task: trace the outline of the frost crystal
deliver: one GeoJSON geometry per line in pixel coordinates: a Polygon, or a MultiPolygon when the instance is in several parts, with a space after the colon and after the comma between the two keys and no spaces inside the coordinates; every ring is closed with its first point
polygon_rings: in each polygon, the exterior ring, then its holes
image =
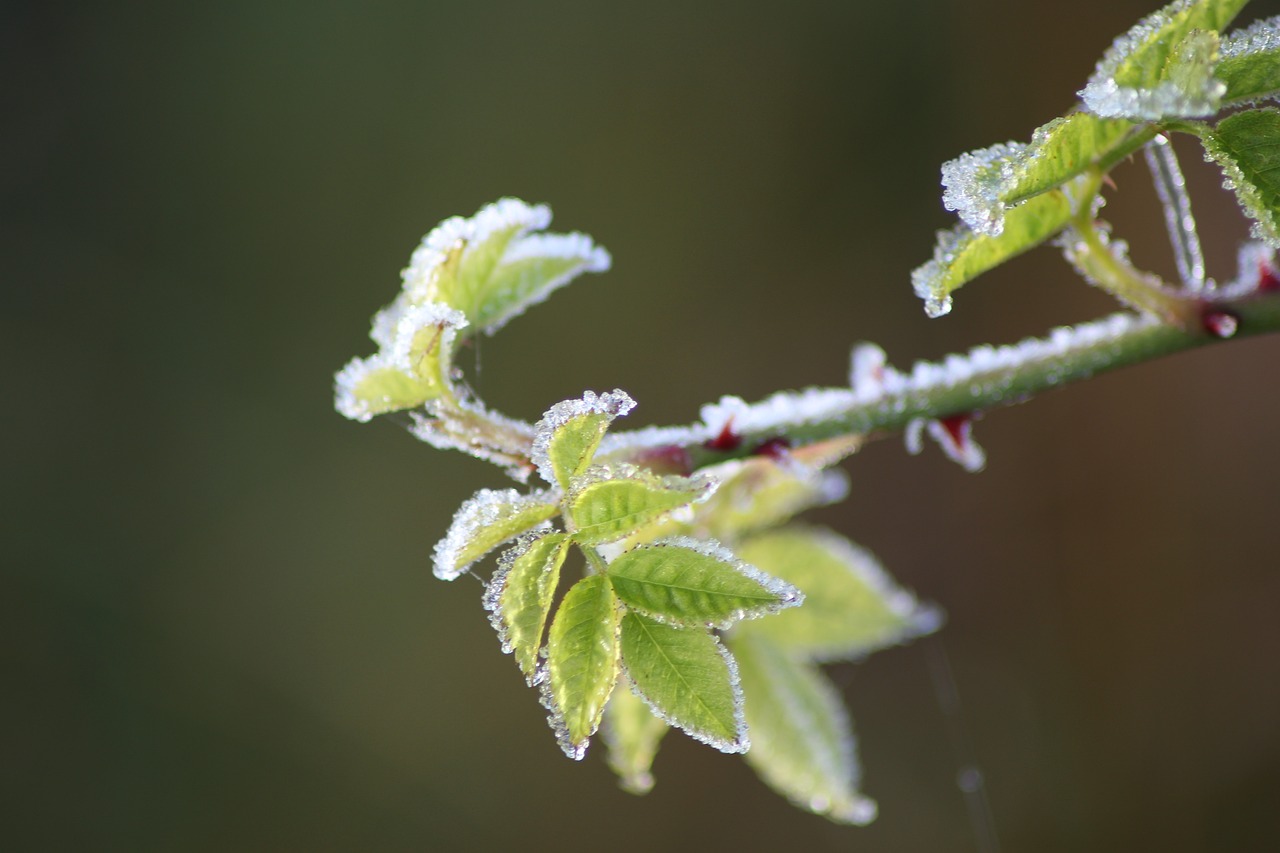
{"type": "Polygon", "coordinates": [[[1174,25],[1177,18],[1190,10],[1200,0],[1180,0],[1147,16],[1114,42],[1097,66],[1084,89],[1078,93],[1089,111],[1103,118],[1156,119],[1172,117],[1194,117],[1211,115],[1219,109],[1227,86],[1211,74],[1216,57],[1216,33],[1201,31],[1188,33],[1170,53],[1161,79],[1150,86],[1136,87],[1119,84],[1116,77],[1134,56],[1162,38],[1174,38],[1179,32],[1174,25]],[[1214,41],[1212,49],[1206,43],[1214,41]]]}
{"type": "Polygon", "coordinates": [[[475,246],[483,243],[500,231],[515,229],[518,234],[545,228],[551,223],[551,210],[545,205],[530,205],[518,199],[504,198],[483,208],[470,218],[455,216],[443,221],[424,237],[401,275],[405,290],[414,301],[430,298],[430,290],[440,269],[446,262],[450,253],[463,246],[475,246]]]}
{"type": "Polygon", "coordinates": [[[926,314],[931,318],[938,318],[950,312],[953,300],[946,289],[946,280],[948,271],[961,252],[972,239],[974,233],[966,225],[962,224],[950,229],[940,230],[936,233],[936,242],[932,259],[911,272],[912,287],[916,295],[924,301],[926,314]]]}
{"type": "Polygon", "coordinates": [[[716,403],[704,405],[701,410],[702,424],[710,435],[718,435],[727,425],[740,434],[757,434],[781,431],[785,427],[815,423],[828,420],[850,408],[857,401],[852,389],[832,388],[811,388],[800,391],[777,393],[755,404],[748,404],[737,396],[726,396],[716,403]]]}
{"type": "Polygon", "coordinates": [[[434,575],[442,580],[453,580],[465,573],[471,565],[497,546],[525,532],[531,527],[541,531],[549,526],[545,521],[509,527],[520,516],[550,504],[555,500],[555,493],[546,490],[523,495],[514,489],[500,490],[482,489],[462,504],[456,512],[445,538],[438,542],[434,550],[434,575]]]}
{"type": "Polygon", "coordinates": [[[1002,233],[1005,207],[1004,199],[1024,169],[1030,155],[1028,146],[1013,141],[970,152],[942,165],[943,202],[946,209],[957,212],[960,217],[973,231],[995,237],[1002,233]]]}
{"type": "Polygon", "coordinates": [[[1280,51],[1280,15],[1268,18],[1256,20],[1247,27],[1233,31],[1221,43],[1219,54],[1220,61],[1257,53],[1280,51]]]}
{"type": "Polygon", "coordinates": [[[600,414],[608,416],[610,421],[629,413],[636,405],[633,399],[621,389],[599,395],[588,390],[581,399],[569,400],[558,403],[546,411],[535,427],[531,458],[541,477],[551,484],[557,483],[548,454],[549,445],[555,433],[573,419],[585,415],[600,414]]]}

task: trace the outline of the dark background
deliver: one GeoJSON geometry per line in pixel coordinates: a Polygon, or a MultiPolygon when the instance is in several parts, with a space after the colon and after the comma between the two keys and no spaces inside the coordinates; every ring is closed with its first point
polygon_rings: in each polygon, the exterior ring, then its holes
{"type": "MultiPolygon", "coordinates": [[[[585,389],[625,388],[641,403],[628,425],[689,422],[709,399],[843,381],[851,342],[875,339],[899,366],[984,341],[1004,342],[1110,312],[1110,300],[1075,279],[1053,249],[1042,249],[965,288],[951,317],[927,321],[907,279],[950,218],[939,205],[938,164],[966,150],[1017,138],[1068,108],[1108,41],[1152,8],[1147,0],[1047,8],[1014,0],[905,0],[895,3],[232,3],[6,4],[0,13],[3,409],[0,760],[0,846],[16,850],[229,850],[676,849],[966,851],[976,848],[928,659],[945,651],[959,685],[970,751],[983,769],[1005,851],[1280,849],[1280,574],[1277,570],[1277,339],[1250,340],[1128,369],[986,417],[977,431],[991,458],[984,474],[967,475],[933,449],[913,460],[891,439],[850,460],[851,500],[815,515],[878,553],[898,579],[949,612],[941,638],[836,669],[858,725],[867,789],[882,813],[868,829],[841,828],[786,806],[734,759],[671,735],[657,761],[657,790],[641,799],[618,791],[598,753],[577,765],[561,757],[534,696],[498,649],[469,577],[449,586],[431,578],[429,551],[463,498],[504,478],[482,462],[429,449],[386,421],[358,427],[332,412],[331,373],[370,350],[367,318],[393,295],[412,246],[436,222],[507,194],[554,205],[559,230],[584,229],[614,253],[614,271],[583,280],[483,344],[482,395],[501,411],[527,419],[585,389]]],[[[1122,168],[1107,214],[1130,237],[1138,262],[1172,270],[1144,167],[1122,168]]],[[[1185,148],[1213,274],[1229,279],[1245,225],[1195,151],[1185,148]]]]}

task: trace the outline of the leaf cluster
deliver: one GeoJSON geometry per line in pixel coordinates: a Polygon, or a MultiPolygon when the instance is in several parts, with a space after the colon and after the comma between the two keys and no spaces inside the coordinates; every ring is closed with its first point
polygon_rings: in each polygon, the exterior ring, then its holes
{"type": "Polygon", "coordinates": [[[1207,158],[1221,166],[1226,186],[1235,192],[1246,214],[1255,222],[1254,235],[1273,247],[1280,246],[1279,212],[1275,170],[1280,112],[1257,104],[1280,96],[1280,17],[1263,20],[1235,33],[1224,31],[1248,0],[1179,0],[1144,18],[1111,45],[1081,93],[1075,110],[1036,129],[1028,143],[1010,142],[967,153],[943,165],[944,205],[961,217],[957,226],[938,233],[933,259],[913,271],[913,285],[932,317],[948,312],[954,290],[994,267],[1057,236],[1071,262],[1092,282],[1104,287],[1132,307],[1175,321],[1187,319],[1176,306],[1180,293],[1129,267],[1123,243],[1109,239],[1105,225],[1095,241],[1094,222],[1106,173],[1162,134],[1189,133],[1201,140],[1207,158]]]}

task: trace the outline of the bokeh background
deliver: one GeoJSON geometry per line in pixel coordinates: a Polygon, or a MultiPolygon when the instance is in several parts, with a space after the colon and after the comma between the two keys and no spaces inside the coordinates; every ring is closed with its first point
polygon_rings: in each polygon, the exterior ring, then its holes
{"type": "MultiPolygon", "coordinates": [[[[7,4],[0,13],[3,392],[0,763],[0,847],[12,850],[756,850],[973,851],[978,845],[955,775],[970,756],[985,772],[995,824],[1005,851],[1280,850],[1280,659],[1276,338],[1247,341],[1125,370],[986,417],[976,431],[991,457],[986,472],[969,476],[931,450],[915,460],[889,439],[847,462],[855,486],[849,502],[814,515],[877,552],[900,581],[947,609],[941,637],[835,669],[858,725],[866,786],[882,813],[868,829],[841,828],[786,806],[741,763],[673,734],[657,760],[657,789],[642,799],[618,791],[598,753],[578,765],[561,757],[535,699],[491,635],[474,580],[434,581],[428,555],[457,505],[478,487],[503,485],[496,468],[423,446],[394,424],[353,425],[332,412],[331,373],[370,348],[367,318],[393,295],[412,246],[436,222],[507,194],[554,205],[560,230],[585,229],[614,253],[614,271],[581,281],[483,343],[478,388],[495,407],[526,420],[584,389],[626,388],[640,403],[631,425],[689,422],[706,400],[843,381],[851,342],[876,340],[899,366],[985,341],[1004,342],[1110,312],[1110,300],[1075,280],[1052,248],[1038,251],[965,288],[951,317],[927,321],[907,281],[949,219],[939,203],[938,164],[966,150],[1016,138],[1068,108],[1108,41],[1153,6],[1145,0],[1047,7],[1011,0],[749,3],[272,2],[7,4]],[[929,661],[950,659],[967,734],[951,740],[929,661]]],[[[1138,261],[1171,271],[1154,197],[1140,162],[1119,172],[1107,215],[1130,237],[1138,261]]],[[[1195,151],[1184,149],[1213,272],[1230,278],[1245,225],[1195,151]]],[[[1278,13],[1280,4],[1255,3],[1245,17],[1278,13]]]]}

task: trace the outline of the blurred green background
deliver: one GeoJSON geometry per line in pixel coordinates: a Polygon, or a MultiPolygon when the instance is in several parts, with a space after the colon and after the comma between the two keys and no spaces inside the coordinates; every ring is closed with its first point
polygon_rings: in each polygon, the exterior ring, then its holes
{"type": "MultiPolygon", "coordinates": [[[[5,557],[0,582],[4,677],[0,847],[15,850],[765,850],[964,851],[976,849],[928,660],[945,651],[956,674],[971,751],[984,772],[1005,851],[1280,850],[1280,574],[1277,570],[1277,339],[1248,341],[1130,369],[986,417],[976,432],[991,457],[985,473],[968,476],[933,449],[914,460],[890,439],[851,459],[852,499],[815,515],[878,553],[898,579],[949,612],[941,638],[835,669],[859,727],[866,791],[880,802],[881,818],[867,829],[840,828],[791,808],[759,784],[742,762],[671,735],[656,763],[657,789],[642,799],[618,791],[598,753],[577,765],[561,757],[534,696],[494,642],[474,580],[434,581],[428,556],[456,506],[476,488],[504,484],[496,468],[426,447],[392,424],[352,425],[331,411],[331,373],[371,349],[367,318],[393,295],[412,246],[435,222],[508,194],[553,205],[559,230],[584,229],[614,253],[614,271],[585,279],[483,343],[479,390],[496,408],[527,420],[584,389],[625,388],[641,403],[628,425],[690,422],[706,400],[843,381],[851,342],[876,340],[899,366],[984,341],[1004,342],[1110,312],[1109,299],[1076,281],[1052,248],[1029,255],[960,292],[952,316],[929,322],[907,281],[949,219],[939,203],[938,164],[966,150],[1016,138],[1068,108],[1109,41],[1152,7],[1149,0],[1085,4],[1078,13],[1013,0],[759,3],[274,2],[7,4],[0,16],[5,131],[0,142],[5,557]]],[[[1169,270],[1161,222],[1141,163],[1120,171],[1107,215],[1130,237],[1138,261],[1169,270]]],[[[1245,225],[1195,151],[1184,148],[1213,273],[1230,278],[1245,225]]]]}

